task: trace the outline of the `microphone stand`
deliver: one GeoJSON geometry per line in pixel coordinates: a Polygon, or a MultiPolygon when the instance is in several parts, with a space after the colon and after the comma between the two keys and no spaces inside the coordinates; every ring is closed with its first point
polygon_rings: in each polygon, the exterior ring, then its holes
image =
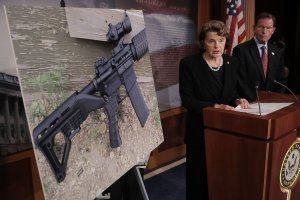
{"type": "Polygon", "coordinates": [[[261,115],[261,110],[260,101],[258,93],[258,85],[255,86],[256,90],[257,101],[258,103],[259,111],[260,117],[261,115]]]}

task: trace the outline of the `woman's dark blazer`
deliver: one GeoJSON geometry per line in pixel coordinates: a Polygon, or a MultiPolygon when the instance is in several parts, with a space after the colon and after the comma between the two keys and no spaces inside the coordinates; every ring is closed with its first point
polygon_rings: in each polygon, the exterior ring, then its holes
{"type": "Polygon", "coordinates": [[[179,90],[182,104],[187,110],[185,140],[186,144],[195,145],[202,145],[204,141],[203,111],[202,113],[203,108],[210,106],[214,106],[214,104],[225,104],[234,106],[234,102],[239,96],[236,88],[239,86],[238,75],[238,71],[239,63],[237,58],[225,55],[223,55],[223,86],[221,94],[216,91],[213,86],[216,82],[212,74],[213,72],[203,58],[199,55],[194,55],[185,58],[180,61],[179,72],[179,90]]]}

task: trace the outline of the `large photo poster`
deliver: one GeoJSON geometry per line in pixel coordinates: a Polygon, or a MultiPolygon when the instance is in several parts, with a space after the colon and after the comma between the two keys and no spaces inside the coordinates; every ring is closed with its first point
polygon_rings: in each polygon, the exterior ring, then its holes
{"type": "Polygon", "coordinates": [[[19,76],[29,125],[32,135],[37,163],[46,199],[94,199],[130,169],[140,163],[147,163],[150,152],[163,141],[163,137],[157,104],[148,49],[148,45],[142,11],[117,9],[73,8],[6,6],[6,12],[19,76]],[[76,24],[76,31],[83,33],[80,37],[73,37],[71,33],[74,27],[72,23],[76,24]],[[110,41],[101,41],[101,36],[111,33],[110,41]],[[91,35],[99,35],[100,39],[90,39],[91,35]]]}

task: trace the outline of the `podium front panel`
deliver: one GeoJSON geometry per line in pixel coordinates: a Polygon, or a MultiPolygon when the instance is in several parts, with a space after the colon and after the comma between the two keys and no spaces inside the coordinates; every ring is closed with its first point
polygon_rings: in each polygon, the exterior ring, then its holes
{"type": "MultiPolygon", "coordinates": [[[[296,138],[296,131],[293,131],[281,138],[277,140],[266,141],[220,131],[209,129],[205,129],[205,139],[207,163],[207,167],[209,191],[210,200],[264,200],[279,200],[286,199],[286,194],[280,190],[279,174],[282,162],[286,152],[290,146],[289,146],[296,138]]],[[[291,200],[300,200],[300,183],[298,183],[292,191],[292,196],[291,200]]]]}
{"type": "Polygon", "coordinates": [[[209,200],[254,200],[263,199],[264,193],[264,189],[267,179],[265,164],[268,158],[268,152],[270,147],[269,143],[260,140],[256,140],[251,138],[227,133],[210,129],[206,129],[205,132],[206,155],[209,191],[209,200]]]}

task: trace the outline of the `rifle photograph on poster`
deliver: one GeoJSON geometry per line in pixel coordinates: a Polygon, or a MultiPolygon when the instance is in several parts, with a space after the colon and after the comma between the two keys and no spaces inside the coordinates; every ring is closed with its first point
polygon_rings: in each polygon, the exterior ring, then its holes
{"type": "Polygon", "coordinates": [[[84,8],[61,8],[8,6],[6,8],[12,41],[17,59],[17,65],[28,122],[32,135],[34,150],[46,199],[94,199],[130,169],[139,163],[147,163],[151,151],[163,141],[163,137],[155,89],[142,10],[119,10],[84,8]]]}

